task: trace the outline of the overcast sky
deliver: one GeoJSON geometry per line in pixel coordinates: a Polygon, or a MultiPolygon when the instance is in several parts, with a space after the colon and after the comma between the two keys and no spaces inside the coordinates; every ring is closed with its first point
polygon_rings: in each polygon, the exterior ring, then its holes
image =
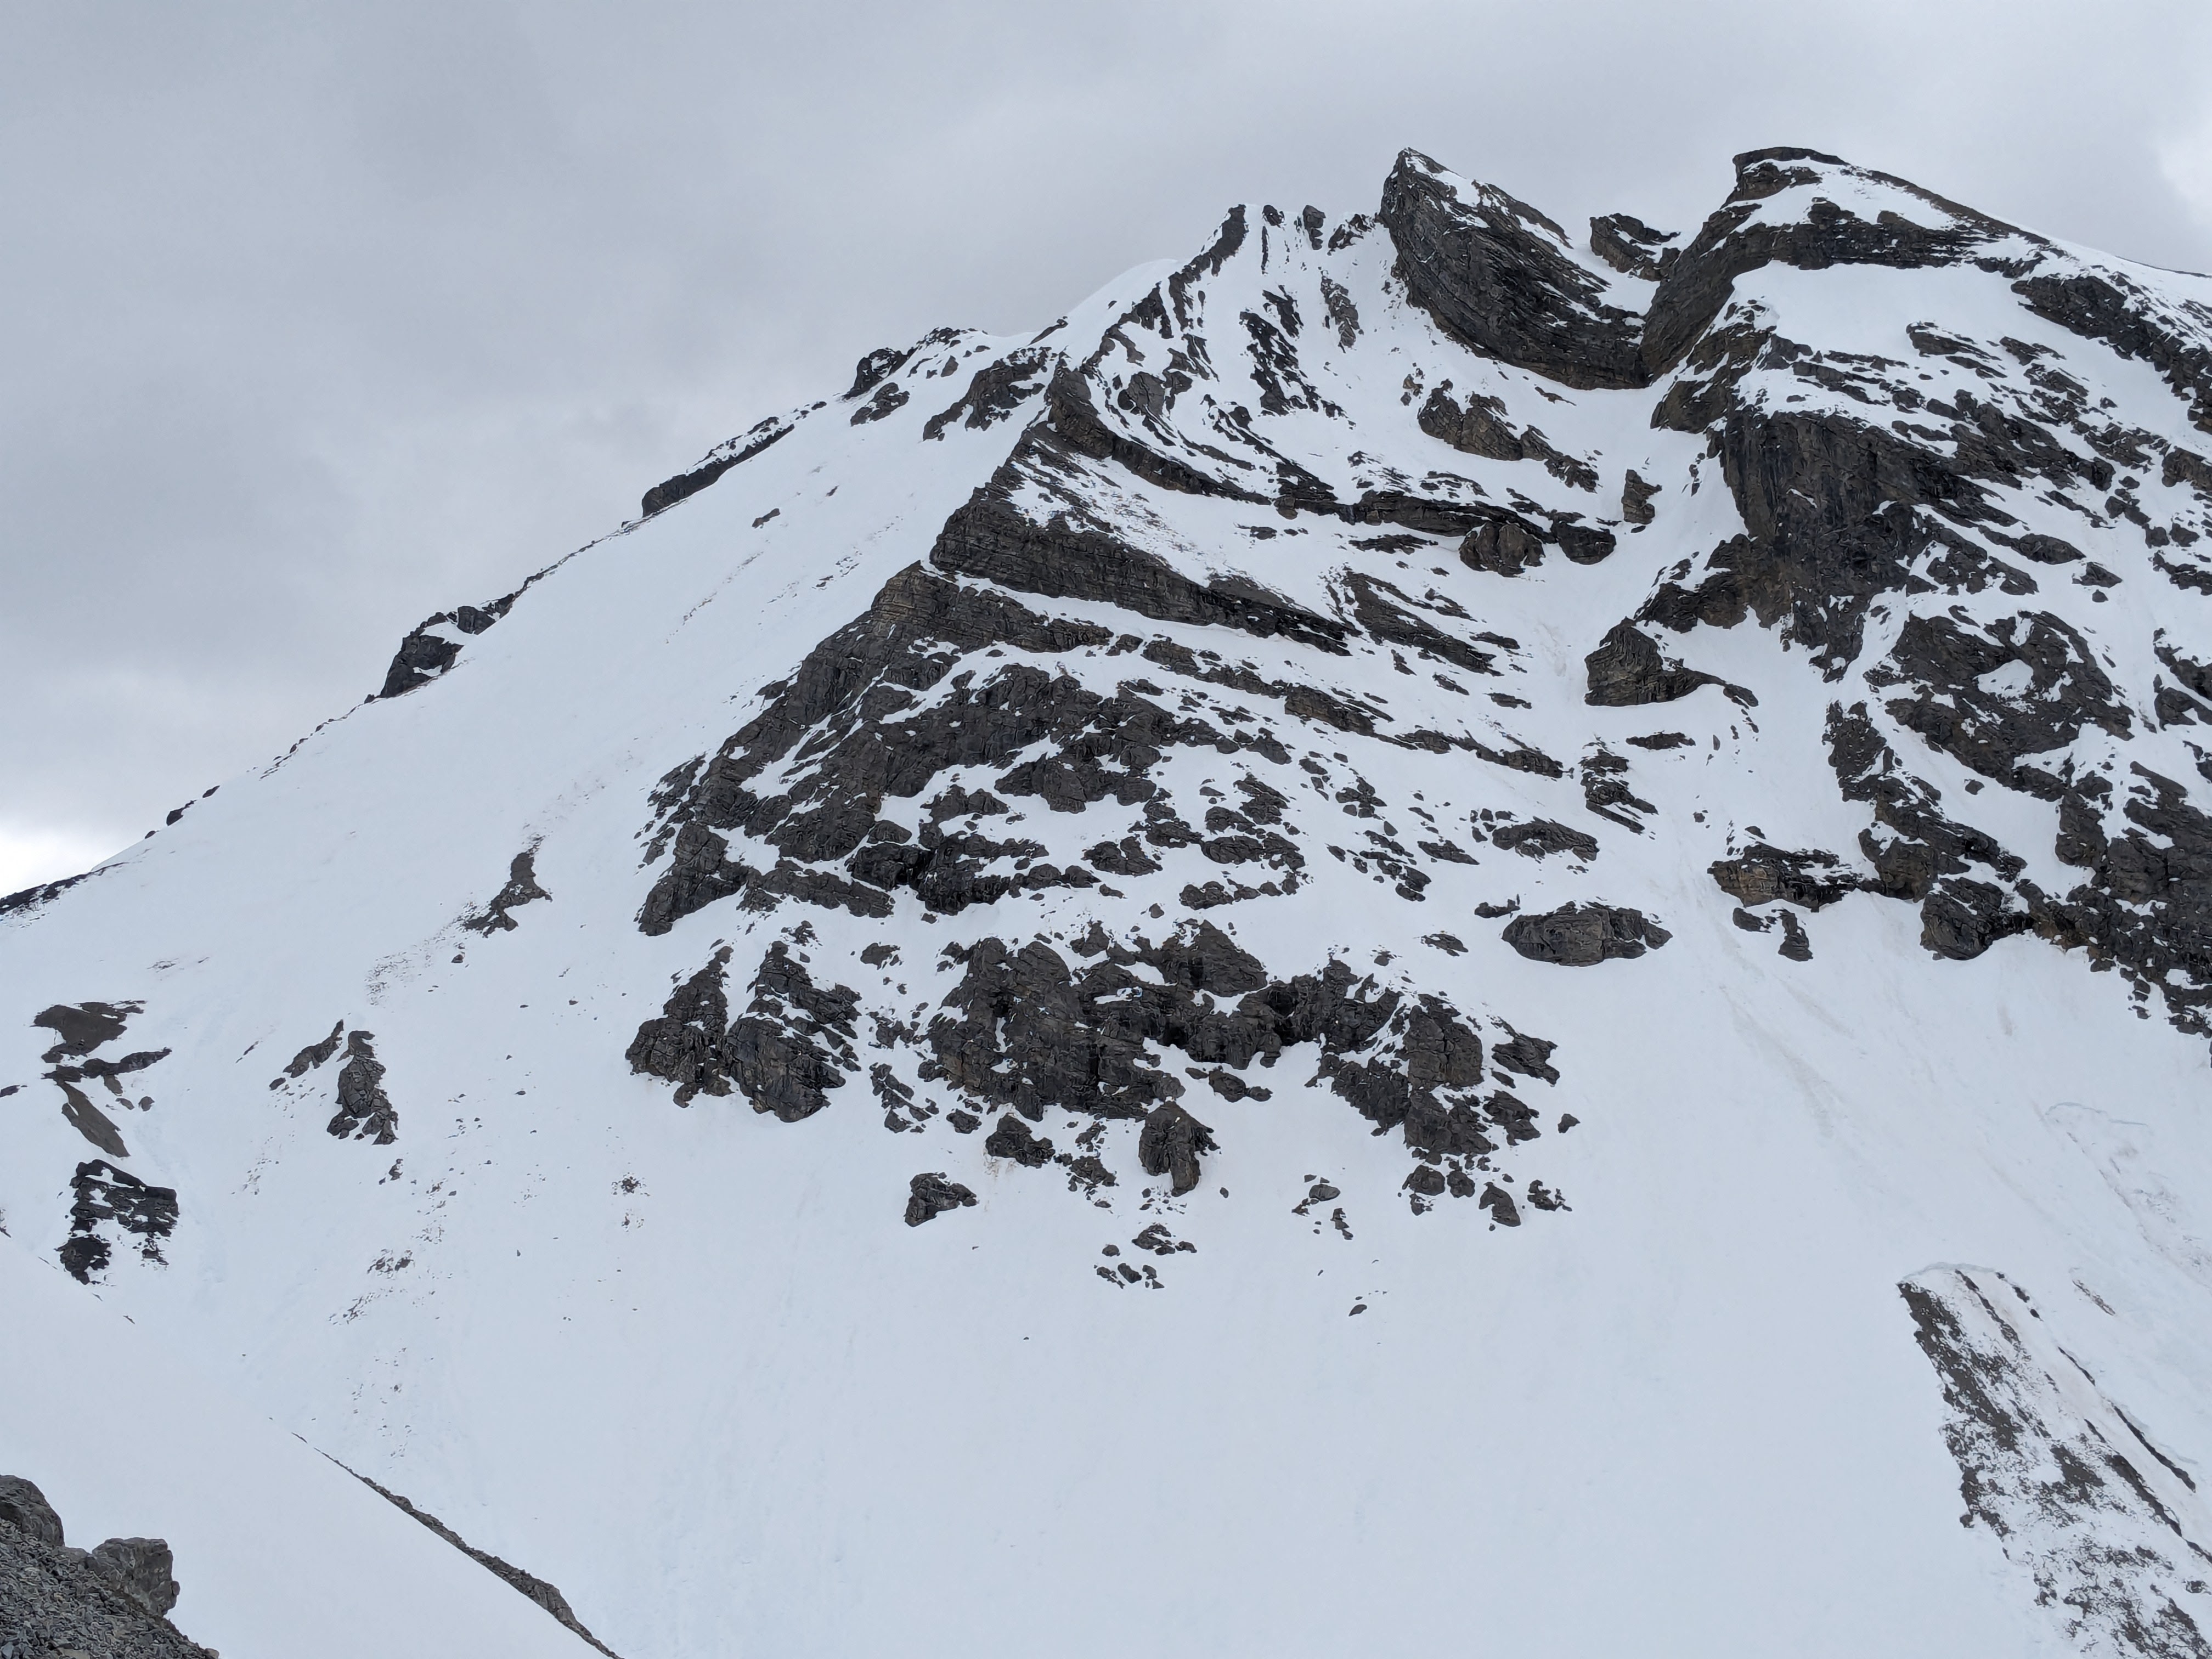
{"type": "Polygon", "coordinates": [[[374,6],[0,3],[0,891],[82,868],[375,688],[400,635],[429,612],[487,598],[635,512],[641,490],[769,411],[842,390],[860,353],[947,323],[1032,330],[1131,264],[1194,252],[1235,200],[1370,210],[1395,151],[1409,143],[1524,197],[1568,225],[1612,209],[1690,228],[1726,194],[1732,152],[1785,143],[1834,150],[2042,231],[2163,265],[2212,270],[2212,7],[2187,3],[1312,3],[562,4],[384,0],[374,6]]]}

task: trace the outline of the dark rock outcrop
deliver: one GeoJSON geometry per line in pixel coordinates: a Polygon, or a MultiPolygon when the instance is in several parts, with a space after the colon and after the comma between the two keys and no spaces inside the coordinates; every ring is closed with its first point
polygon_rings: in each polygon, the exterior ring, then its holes
{"type": "Polygon", "coordinates": [[[1009,1159],[1025,1167],[1038,1168],[1052,1163],[1054,1148],[1051,1139],[1035,1135],[1020,1116],[1009,1111],[1000,1117],[983,1145],[988,1157],[1009,1159]]]}
{"type": "Polygon", "coordinates": [[[745,1012],[732,1022],[722,1043],[730,1077],[757,1112],[770,1113],[786,1123],[799,1121],[827,1106],[826,1091],[839,1088],[859,1063],[854,1043],[857,994],[842,986],[817,987],[801,960],[781,939],[769,945],[751,983],[751,998],[745,1012]]]}
{"type": "Polygon", "coordinates": [[[1008,419],[1044,390],[1045,372],[1057,356],[1049,348],[1033,346],[1016,349],[976,372],[959,401],[928,418],[923,426],[923,439],[941,441],[945,430],[957,422],[968,429],[983,429],[1008,419]]]}
{"type": "Polygon", "coordinates": [[[2063,784],[2050,770],[2024,766],[2025,758],[2069,748],[2088,725],[2124,739],[2132,729],[2130,714],[2080,633],[2057,616],[2042,612],[2000,618],[1984,626],[1969,628],[1948,617],[1913,616],[1906,621],[1887,661],[1865,676],[1871,687],[1904,686],[1914,694],[1886,703],[1890,717],[1971,769],[1998,782],[2052,800],[2063,793],[2063,784]],[[1996,690],[1984,682],[2016,665],[2026,683],[2016,689],[1996,690]]]}
{"type": "MultiPolygon", "coordinates": [[[[1194,921],[1160,945],[1120,945],[1097,928],[1073,945],[1079,967],[1041,939],[1015,950],[994,938],[953,953],[965,970],[927,1034],[933,1054],[923,1073],[1036,1120],[1048,1109],[1146,1121],[1139,1148],[1147,1173],[1170,1176],[1177,1194],[1194,1187],[1212,1133],[1179,1103],[1186,1089],[1150,1047],[1181,1052],[1224,1098],[1265,1095],[1240,1076],[1255,1061],[1264,1068],[1301,1043],[1316,1046],[1319,1077],[1382,1133],[1401,1128],[1409,1147],[1452,1158],[1474,1158],[1497,1151],[1497,1129],[1510,1142],[1534,1138],[1533,1114],[1502,1092],[1484,1102],[1484,1043],[1460,1012],[1437,995],[1401,996],[1331,960],[1320,973],[1279,980],[1208,922],[1194,921]]],[[[1499,1048],[1499,1064],[1556,1081],[1547,1042],[1514,1035],[1499,1048]]]]}
{"type": "Polygon", "coordinates": [[[1722,684],[1715,676],[1688,669],[1666,659],[1656,641],[1625,620],[1608,631],[1598,647],[1585,658],[1589,688],[1584,701],[1592,706],[1624,707],[1671,702],[1687,696],[1704,685],[1722,684]]]}
{"type": "Polygon", "coordinates": [[[884,419],[905,405],[910,395],[903,386],[894,380],[885,382],[877,387],[870,399],[854,410],[849,418],[849,424],[859,426],[884,419]]]}
{"type": "Polygon", "coordinates": [[[625,1053],[632,1073],[656,1076],[676,1085],[675,1103],[686,1106],[699,1094],[727,1095],[731,1085],[722,1048],[730,1018],[724,971],[732,953],[722,946],[710,962],[674,990],[665,1002],[662,1015],[642,1022],[625,1053]]]}
{"type": "Polygon", "coordinates": [[[459,659],[460,642],[431,630],[451,623],[450,616],[442,613],[427,620],[403,638],[387,670],[387,675],[377,694],[379,697],[387,699],[404,694],[442,675],[459,659]]]}
{"type": "Polygon", "coordinates": [[[1492,842],[1498,848],[1534,859],[1563,853],[1587,861],[1596,857],[1600,847],[1594,836],[1553,821],[1540,818],[1500,826],[1492,833],[1492,842]]]}
{"type": "MultiPolygon", "coordinates": [[[[283,1068],[283,1077],[296,1079],[328,1061],[337,1051],[344,1029],[344,1023],[342,1019],[335,1023],[330,1033],[324,1039],[302,1048],[283,1068]]],[[[272,1087],[278,1086],[280,1080],[272,1081],[272,1087]]]]}
{"type": "MultiPolygon", "coordinates": [[[[2033,273],[2013,284],[2027,309],[2084,337],[2103,342],[2122,357],[2146,361],[2191,407],[2191,422],[2201,430],[2212,434],[2212,346],[2199,312],[2195,328],[2169,313],[2123,272],[2076,268],[2033,273]]],[[[2162,480],[2169,485],[2187,470],[2170,459],[2162,480]]]]}
{"type": "Polygon", "coordinates": [[[750,985],[750,1000],[744,1012],[732,1021],[724,982],[728,946],[671,994],[661,1015],[641,1023],[625,1054],[632,1071],[675,1083],[677,1104],[686,1105],[698,1095],[725,1096],[735,1086],[756,1109],[791,1123],[811,1115],[828,1104],[826,1091],[842,1087],[859,1063],[854,1043],[858,994],[844,986],[817,987],[801,958],[781,939],[770,944],[750,985]]]}
{"type": "Polygon", "coordinates": [[[984,579],[1021,592],[1102,602],[1159,621],[1228,627],[1263,637],[1280,635],[1299,643],[1340,652],[1344,627],[1249,584],[1218,582],[1202,586],[1157,557],[1099,528],[1086,528],[1063,514],[1039,525],[1006,496],[1007,480],[994,480],[946,520],[929,557],[932,567],[947,573],[984,579]]]}
{"type": "Polygon", "coordinates": [[[388,668],[386,678],[375,696],[386,700],[410,692],[442,676],[458,659],[463,644],[453,633],[469,637],[483,633],[507,614],[521,589],[482,606],[462,605],[456,611],[433,615],[404,636],[388,668]]]}
{"type": "Polygon", "coordinates": [[[1471,395],[1464,407],[1444,387],[1431,390],[1418,413],[1418,423],[1422,430],[1462,453],[1504,460],[1522,460],[1528,453],[1521,434],[1506,416],[1504,401],[1495,396],[1471,395]]]}
{"type": "MultiPolygon", "coordinates": [[[[998,648],[1053,654],[1108,647],[1114,636],[1092,624],[1045,618],[991,589],[970,589],[915,566],[888,582],[866,615],[822,642],[787,684],[769,687],[767,707],[683,782],[671,774],[670,799],[647,859],[671,852],[638,916],[642,932],[662,933],[684,915],[729,896],[766,908],[787,894],[867,915],[889,915],[891,893],[907,890],[940,914],[1046,887],[1094,885],[1090,868],[1042,862],[1041,843],[994,838],[949,820],[995,815],[968,803],[981,792],[948,791],[915,830],[882,817],[888,801],[922,797],[947,770],[1005,768],[994,786],[1005,795],[1038,798],[1051,810],[1073,811],[1110,798],[1127,806],[1152,801],[1159,791],[1148,775],[1171,749],[1194,747],[1288,757],[1265,729],[1229,730],[1164,708],[1158,688],[1133,679],[1105,695],[1037,663],[984,661],[957,673],[962,655],[998,648]],[[783,856],[765,870],[732,856],[726,832],[754,836],[783,856]],[[797,750],[805,763],[773,797],[756,794],[753,780],[797,750]]],[[[1259,854],[1281,869],[1301,862],[1286,838],[1255,838],[1259,854]]],[[[1315,623],[1340,635],[1342,624],[1315,617],[1315,623]]],[[[1208,672],[1186,649],[1188,672],[1208,672]]]]}
{"type": "Polygon", "coordinates": [[[460,924],[464,929],[488,936],[496,931],[513,931],[518,925],[509,913],[514,908],[534,901],[549,900],[553,896],[538,884],[534,870],[535,847],[517,854],[511,861],[508,880],[483,909],[464,919],[460,924]]]}
{"type": "Polygon", "coordinates": [[[88,1283],[111,1263],[112,1249],[126,1234],[137,1237],[141,1259],[157,1265],[164,1261],[161,1243],[172,1234],[179,1217],[178,1195],[174,1189],[154,1186],[104,1160],[95,1159],[77,1164],[71,1180],[70,1235],[58,1249],[64,1267],[80,1281],[88,1283]]]}
{"type": "Polygon", "coordinates": [[[1496,674],[1497,654],[1448,632],[1417,613],[1422,605],[1388,580],[1357,570],[1346,570],[1342,576],[1345,589],[1352,602],[1353,620],[1369,636],[1455,665],[1475,674],[1496,674]]]}
{"type": "Polygon", "coordinates": [[[908,1227],[919,1226],[938,1216],[961,1207],[975,1206],[975,1194],[966,1186],[951,1181],[940,1171],[916,1175],[911,1178],[909,1197],[903,1214],[908,1227]]]}
{"type": "Polygon", "coordinates": [[[920,347],[902,349],[884,346],[866,353],[856,362],[854,380],[848,391],[841,395],[841,401],[852,402],[867,395],[902,368],[916,353],[920,347]]]}
{"type": "Polygon", "coordinates": [[[1867,611],[1884,596],[1920,591],[1923,565],[1954,592],[2035,592],[2034,579],[1988,550],[2015,520],[1998,502],[1995,489],[2039,482],[2051,489],[2110,486],[2112,464],[2079,450],[2011,407],[1960,391],[1948,404],[1927,404],[1915,391],[1901,394],[1921,418],[1889,423],[1775,408],[1771,399],[1737,400],[1735,386],[1756,363],[1792,364],[1810,380],[1842,372],[1807,349],[1747,324],[1717,331],[1695,346],[1688,367],[1713,378],[1681,383],[1655,414],[1655,422],[1707,434],[1747,529],[1710,555],[1706,576],[1692,590],[1670,575],[1639,614],[1679,631],[1698,623],[1734,627],[1748,613],[1809,649],[1825,674],[1838,678],[1859,653],[1867,611]]]}
{"type": "Polygon", "coordinates": [[[1468,533],[1458,550],[1461,562],[1470,568],[1508,577],[1516,576],[1542,562],[1547,538],[1535,526],[1510,514],[1487,519],[1468,533]]]}
{"type": "Polygon", "coordinates": [[[1587,462],[1565,455],[1553,446],[1540,429],[1516,428],[1508,418],[1503,401],[1495,396],[1471,395],[1463,408],[1446,386],[1432,390],[1419,411],[1418,422],[1422,430],[1462,453],[1504,460],[1536,459],[1556,477],[1575,488],[1595,490],[1598,474],[1587,462]]]}
{"type": "Polygon", "coordinates": [[[1197,464],[1198,457],[1187,459],[1138,441],[1120,427],[1100,416],[1091,385],[1079,371],[1064,365],[1055,371],[1048,386],[1047,398],[1053,435],[1070,451],[1096,460],[1114,462],[1158,487],[1182,493],[1251,501],[1264,499],[1255,491],[1226,483],[1197,464]]]}
{"type": "Polygon", "coordinates": [[[1131,970],[1173,960],[1164,951],[1120,947],[1097,936],[1082,942],[1096,959],[1079,971],[1042,940],[1013,950],[997,939],[986,939],[963,954],[963,974],[927,1031],[933,1058],[927,1075],[943,1078],[973,1096],[1039,1121],[1047,1108],[1065,1108],[1108,1118],[1144,1116],[1155,1103],[1180,1097],[1183,1085],[1147,1056],[1147,1043],[1167,1042],[1183,1048],[1194,1060],[1241,1067],[1269,1045],[1271,1033],[1256,1022],[1204,1007],[1193,977],[1218,994],[1242,994],[1267,983],[1264,969],[1209,924],[1198,923],[1182,955],[1183,974],[1163,986],[1131,970]]]}
{"type": "Polygon", "coordinates": [[[1567,966],[1592,966],[1607,960],[1636,958],[1667,943],[1672,934],[1632,908],[1571,903],[1553,912],[1517,916],[1504,929],[1502,936],[1522,957],[1567,966]]]}
{"type": "Polygon", "coordinates": [[[1714,861],[1708,870],[1717,885],[1747,908],[1781,900],[1814,912],[1858,889],[1858,878],[1841,867],[1837,855],[1817,850],[1790,852],[1755,841],[1734,859],[1714,861]]]}
{"type": "Polygon", "coordinates": [[[356,1029],[347,1035],[347,1058],[337,1078],[337,1110],[326,1127],[327,1133],[338,1139],[368,1139],[380,1146],[392,1144],[397,1138],[397,1111],[381,1085],[386,1067],[375,1057],[373,1034],[356,1029]]]}
{"type": "Polygon", "coordinates": [[[33,911],[99,872],[95,870],[49,882],[38,884],[0,896],[0,915],[33,911]]]}
{"type": "Polygon", "coordinates": [[[114,1158],[130,1156],[118,1126],[70,1081],[56,1079],[64,1097],[63,1115],[65,1120],[94,1146],[114,1158]]]}
{"type": "Polygon", "coordinates": [[[1606,263],[1622,274],[1655,282],[1665,276],[1680,256],[1680,250],[1668,246],[1680,239],[1679,233],[1660,232],[1626,212],[1593,217],[1589,222],[1589,247],[1606,263]]]}
{"type": "Polygon", "coordinates": [[[173,1555],[165,1539],[132,1537],[108,1539],[88,1553],[102,1573],[142,1606],[157,1615],[165,1615],[173,1609],[181,1590],[173,1576],[173,1555]]]}
{"type": "Polygon", "coordinates": [[[1179,1197],[1195,1187],[1201,1176],[1201,1156],[1216,1148],[1212,1130],[1177,1103],[1166,1101],[1146,1116],[1139,1139],[1139,1161],[1147,1175],[1170,1176],[1172,1194],[1179,1197]]]}
{"type": "Polygon", "coordinates": [[[48,1007],[33,1017],[32,1025],[53,1032],[58,1041],[42,1055],[43,1062],[51,1065],[66,1058],[84,1056],[124,1031],[130,1018],[142,1011],[143,1005],[133,1003],[113,1005],[96,1001],[76,1005],[58,1005],[48,1007]]]}
{"type": "Polygon", "coordinates": [[[1564,555],[1573,563],[1592,565],[1601,562],[1617,550],[1617,540],[1613,532],[1603,528],[1563,521],[1554,526],[1553,532],[1564,555]]]}
{"type": "Polygon", "coordinates": [[[711,485],[732,468],[765,451],[795,429],[795,422],[781,417],[770,417],[761,422],[743,436],[721,446],[694,468],[665,480],[647,491],[641,501],[641,517],[650,517],[711,485]]]}
{"type": "Polygon", "coordinates": [[[1492,186],[1474,185],[1466,194],[1455,188],[1440,166],[1415,151],[1403,152],[1385,184],[1379,216],[1398,251],[1398,269],[1412,301],[1430,312],[1443,331],[1478,351],[1576,388],[1632,387],[1649,383],[1642,358],[1642,319],[1605,301],[1603,285],[1570,257],[1565,233],[1540,213],[1492,186]]]}
{"type": "Polygon", "coordinates": [[[1808,149],[1777,148],[1739,155],[1735,189],[1666,270],[1644,320],[1643,356],[1655,374],[1670,369],[1728,303],[1735,277],[1772,262],[1814,270],[1846,263],[1908,267],[1961,264],[1988,243],[2021,233],[1903,180],[1808,149]],[[1930,208],[1942,222],[1932,228],[1890,209],[1866,218],[1826,198],[1816,198],[1802,216],[1768,219],[1759,213],[1760,202],[1794,187],[1819,185],[1832,174],[1841,175],[1844,199],[1892,193],[1924,210],[1930,208]]]}

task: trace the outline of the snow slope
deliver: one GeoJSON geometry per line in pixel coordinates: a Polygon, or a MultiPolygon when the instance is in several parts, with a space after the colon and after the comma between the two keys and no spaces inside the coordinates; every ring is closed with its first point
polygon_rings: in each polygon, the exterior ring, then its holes
{"type": "Polygon", "coordinates": [[[190,1636],[226,1655],[386,1656],[397,1652],[580,1656],[592,1650],[520,1596],[312,1449],[238,1403],[230,1388],[175,1354],[16,1246],[0,1243],[0,1302],[5,1307],[10,1362],[0,1369],[0,1465],[32,1473],[81,1546],[107,1535],[164,1535],[176,1553],[182,1593],[173,1619],[190,1636]]]}
{"type": "Polygon", "coordinates": [[[82,881],[0,912],[0,1203],[8,1229],[286,1428],[561,1589],[622,1655],[1424,1651],[1440,1642],[1574,1654],[2202,1653],[2212,1534],[2191,1484],[2212,1433],[2205,1081],[2212,823],[2203,817],[2212,282],[2126,267],[1808,152],[1765,152],[1703,230],[1603,258],[1528,208],[1408,154],[1373,218],[1240,208],[1191,261],[1140,267],[1031,339],[949,330],[864,360],[848,393],[759,426],[647,496],[648,514],[495,603],[426,623],[375,697],[82,881]],[[2027,1337],[1990,1310],[2001,1282],[2033,1301],[2027,1337]]]}

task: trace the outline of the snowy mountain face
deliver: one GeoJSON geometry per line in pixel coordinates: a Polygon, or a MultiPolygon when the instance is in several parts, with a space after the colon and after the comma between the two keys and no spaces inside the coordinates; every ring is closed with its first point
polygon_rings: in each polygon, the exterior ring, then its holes
{"type": "MultiPolygon", "coordinates": [[[[1583,236],[1408,151],[1370,216],[1239,207],[1191,259],[1136,270],[1032,337],[949,330],[865,357],[842,394],[757,425],[646,495],[643,516],[494,602],[435,616],[404,641],[380,694],[86,878],[0,901],[0,1197],[8,1232],[283,1425],[548,1589],[618,1654],[1414,1652],[2205,1655],[2212,1626],[2212,1137],[2203,1107],[2212,1013],[2212,283],[2058,244],[1831,156],[1782,149],[1738,157],[1735,190],[1694,234],[1609,216],[1583,236]]],[[[71,1450],[18,1431],[3,1453],[52,1491],[71,1450]]],[[[178,1626],[235,1657],[251,1648],[195,1620],[185,1547],[178,1626]]]]}

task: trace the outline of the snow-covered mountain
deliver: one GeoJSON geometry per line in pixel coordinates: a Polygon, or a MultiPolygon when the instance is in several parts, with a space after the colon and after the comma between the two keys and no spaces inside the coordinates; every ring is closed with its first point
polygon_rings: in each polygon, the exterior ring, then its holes
{"type": "MultiPolygon", "coordinates": [[[[1408,151],[1371,215],[1242,206],[1191,258],[1137,269],[1031,337],[950,329],[866,356],[842,393],[758,424],[646,495],[643,516],[495,601],[438,615],[406,638],[379,694],[95,872],[0,906],[0,1198],[9,1233],[288,1430],[542,1582],[628,1659],[750,1653],[1819,1655],[2212,1654],[2212,283],[2061,244],[1829,156],[1787,149],[1738,157],[1735,191],[1693,234],[1604,217],[1586,235],[1408,151]]],[[[69,1440],[9,1424],[9,1472],[65,1485],[69,1440]]],[[[185,1549],[178,1625],[240,1659],[252,1640],[197,1623],[185,1549]]]]}

